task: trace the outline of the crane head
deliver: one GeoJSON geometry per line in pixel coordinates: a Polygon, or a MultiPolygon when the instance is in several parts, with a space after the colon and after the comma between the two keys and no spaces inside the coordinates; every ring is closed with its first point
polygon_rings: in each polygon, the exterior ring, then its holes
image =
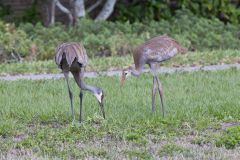
{"type": "Polygon", "coordinates": [[[101,108],[102,114],[103,114],[103,118],[105,119],[104,104],[103,102],[104,96],[102,89],[95,87],[95,89],[94,94],[98,101],[101,108]]]}
{"type": "Polygon", "coordinates": [[[121,86],[123,86],[126,79],[130,74],[131,73],[130,70],[132,68],[129,67],[127,68],[122,70],[121,82],[121,86]]]}
{"type": "Polygon", "coordinates": [[[98,101],[101,106],[103,103],[104,95],[102,89],[98,88],[96,92],[94,94],[98,101]]]}

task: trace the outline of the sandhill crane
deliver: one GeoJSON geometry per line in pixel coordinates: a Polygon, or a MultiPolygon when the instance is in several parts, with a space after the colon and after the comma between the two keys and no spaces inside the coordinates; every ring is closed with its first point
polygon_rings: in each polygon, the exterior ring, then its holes
{"type": "Polygon", "coordinates": [[[122,73],[121,84],[122,87],[126,78],[130,74],[134,76],[139,77],[139,76],[143,70],[145,64],[148,64],[153,75],[152,96],[152,112],[154,112],[154,106],[156,91],[156,81],[158,86],[158,91],[160,96],[162,108],[163,118],[164,116],[164,108],[163,95],[162,86],[160,81],[157,75],[156,70],[158,63],[169,59],[174,56],[178,53],[184,53],[188,50],[187,49],[183,47],[175,40],[165,35],[161,35],[163,36],[158,36],[148,40],[144,43],[137,47],[134,51],[133,56],[135,67],[130,66],[127,68],[123,69],[122,73]]]}
{"type": "Polygon", "coordinates": [[[80,100],[80,123],[82,119],[82,106],[83,94],[83,90],[85,90],[89,91],[94,94],[98,101],[104,118],[105,118],[105,114],[104,110],[103,101],[104,95],[102,89],[99,88],[95,86],[86,85],[83,80],[84,70],[87,64],[87,60],[88,60],[85,48],[80,43],[72,42],[66,42],[68,43],[63,43],[59,45],[56,49],[55,61],[59,68],[63,69],[62,70],[67,83],[68,90],[70,99],[72,116],[73,116],[73,121],[75,118],[73,106],[73,96],[69,83],[69,72],[71,72],[72,73],[75,80],[80,89],[80,96],[79,94],[80,100]]]}

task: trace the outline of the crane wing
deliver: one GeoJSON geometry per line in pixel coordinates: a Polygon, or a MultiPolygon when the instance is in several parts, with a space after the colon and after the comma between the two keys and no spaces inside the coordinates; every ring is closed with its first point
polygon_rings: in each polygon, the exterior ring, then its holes
{"type": "Polygon", "coordinates": [[[73,42],[69,42],[67,43],[63,43],[59,45],[56,49],[55,61],[58,66],[60,65],[63,58],[66,58],[68,65],[71,65],[75,59],[76,57],[78,64],[79,62],[82,66],[86,66],[87,64],[88,59],[85,48],[79,43],[73,42]]]}
{"type": "Polygon", "coordinates": [[[139,61],[139,57],[143,57],[148,61],[154,61],[159,62],[167,60],[174,56],[178,53],[182,53],[187,51],[187,49],[186,49],[180,45],[177,41],[165,35],[161,36],[158,36],[151,39],[150,39],[138,47],[135,51],[134,56],[136,60],[136,62],[139,61]]]}

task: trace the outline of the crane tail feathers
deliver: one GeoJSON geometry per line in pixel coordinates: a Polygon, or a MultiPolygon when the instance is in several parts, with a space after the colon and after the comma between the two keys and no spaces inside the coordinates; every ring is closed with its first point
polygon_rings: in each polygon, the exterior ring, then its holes
{"type": "Polygon", "coordinates": [[[79,63],[83,65],[81,66],[86,66],[87,64],[87,60],[88,60],[85,48],[80,43],[72,42],[66,42],[68,43],[63,43],[59,45],[56,49],[55,61],[58,66],[62,65],[61,64],[62,59],[65,58],[69,66],[70,64],[70,67],[75,59],[76,58],[79,63]]]}

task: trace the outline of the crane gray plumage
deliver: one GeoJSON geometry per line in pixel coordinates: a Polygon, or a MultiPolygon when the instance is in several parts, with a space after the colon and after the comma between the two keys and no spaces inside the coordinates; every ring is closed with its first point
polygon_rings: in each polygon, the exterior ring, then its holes
{"type": "Polygon", "coordinates": [[[178,53],[183,53],[187,52],[187,49],[181,46],[177,41],[172,38],[165,35],[161,35],[163,36],[158,36],[150,39],[136,48],[133,53],[133,57],[135,66],[135,68],[131,66],[123,70],[122,75],[121,84],[122,86],[128,74],[130,74],[137,77],[141,74],[145,64],[149,64],[151,71],[153,75],[152,98],[152,112],[154,112],[154,106],[156,91],[156,82],[158,86],[158,91],[160,95],[161,102],[163,115],[164,117],[164,110],[163,95],[162,86],[160,81],[157,75],[156,70],[158,63],[165,61],[171,58],[177,54],[178,53]]]}
{"type": "Polygon", "coordinates": [[[84,46],[79,43],[75,42],[66,42],[68,43],[63,43],[61,44],[56,48],[55,61],[59,68],[61,68],[64,74],[65,78],[67,82],[68,89],[71,105],[71,109],[73,118],[75,119],[73,105],[72,99],[73,97],[71,89],[69,83],[69,72],[71,72],[72,73],[74,78],[80,89],[80,123],[82,119],[82,106],[83,92],[81,91],[85,90],[89,91],[95,95],[100,105],[101,110],[104,118],[105,118],[105,114],[103,104],[103,97],[104,97],[102,89],[99,88],[95,86],[86,85],[83,80],[83,76],[84,72],[83,68],[85,68],[87,64],[88,59],[86,51],[84,47],[84,46]]]}
{"type": "Polygon", "coordinates": [[[67,63],[70,67],[75,59],[76,57],[77,62],[83,66],[84,68],[87,64],[88,59],[85,48],[79,43],[73,42],[69,42],[67,43],[63,43],[59,45],[56,49],[56,54],[55,59],[56,63],[60,68],[63,57],[64,58],[66,58],[67,63]]]}

